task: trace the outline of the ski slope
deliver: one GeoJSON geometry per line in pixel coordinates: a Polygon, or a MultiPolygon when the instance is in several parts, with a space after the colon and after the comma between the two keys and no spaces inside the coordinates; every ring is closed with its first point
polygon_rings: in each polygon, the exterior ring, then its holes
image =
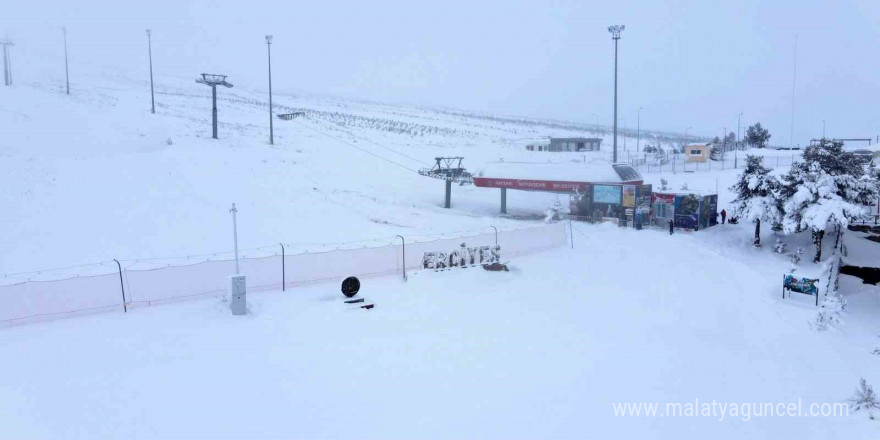
{"type": "MultiPolygon", "coordinates": [[[[861,375],[877,383],[876,358],[864,351],[866,340],[854,330],[876,328],[870,315],[851,315],[843,332],[814,333],[806,329],[815,307],[809,297],[780,300],[776,275],[785,262],[743,247],[726,253],[707,247],[703,237],[720,238],[740,231],[718,228],[689,236],[620,229],[609,225],[575,225],[575,250],[564,248],[512,261],[512,271],[497,273],[475,269],[415,272],[405,284],[399,277],[366,280],[360,294],[377,305],[370,312],[344,305],[336,283],[250,296],[250,316],[232,317],[223,303],[211,300],[157,307],[128,314],[98,315],[0,331],[0,345],[5,353],[16,353],[0,366],[0,404],[6,415],[3,431],[10,438],[230,438],[708,438],[876,438],[877,426],[863,414],[846,417],[684,417],[614,416],[613,403],[646,402],[837,402],[847,398],[861,375]]],[[[880,309],[876,291],[850,297],[853,310],[880,309]]]]}
{"type": "MultiPolygon", "coordinates": [[[[211,139],[211,89],[194,83],[192,78],[157,77],[157,114],[149,112],[149,84],[121,74],[97,74],[88,85],[76,85],[73,94],[67,97],[53,80],[24,82],[0,90],[0,122],[16,129],[0,132],[0,194],[7,203],[0,224],[7,252],[0,254],[0,275],[119,259],[133,260],[231,252],[229,206],[235,201],[239,209],[241,248],[251,248],[284,243],[336,243],[397,235],[433,234],[522,223],[498,218],[499,192],[469,187],[455,187],[452,210],[443,209],[443,182],[419,176],[415,170],[433,165],[435,156],[465,156],[464,165],[474,171],[488,161],[603,161],[610,152],[558,154],[525,151],[524,145],[547,136],[593,136],[594,125],[475,114],[459,111],[372,103],[321,96],[275,95],[276,113],[306,111],[306,117],[290,121],[275,120],[275,146],[268,143],[268,97],[263,93],[235,88],[219,90],[219,140],[211,139]]],[[[509,195],[511,215],[539,217],[559,196],[519,192],[509,195]]]]}
{"type": "MultiPolygon", "coordinates": [[[[850,397],[860,377],[880,385],[876,357],[868,353],[877,342],[878,289],[842,276],[842,288],[850,304],[842,326],[820,334],[809,329],[816,310],[810,297],[779,298],[781,275],[791,267],[786,256],[772,254],[773,231],[764,231],[765,248],[751,248],[751,224],[669,236],[663,231],[630,231],[604,225],[575,225],[574,246],[514,260],[510,274],[475,270],[417,273],[406,283],[394,278],[369,279],[361,294],[378,304],[372,311],[344,308],[336,283],[250,296],[251,316],[237,320],[215,299],[4,329],[0,334],[0,351],[10,354],[0,368],[0,408],[4,438],[582,438],[587,436],[629,438],[876,438],[878,424],[862,412],[845,417],[759,417],[718,421],[711,417],[614,417],[613,402],[840,402],[850,397]]],[[[220,140],[210,139],[210,90],[182,77],[158,77],[157,115],[149,114],[148,84],[124,75],[108,74],[76,87],[70,98],[59,91],[58,81],[37,79],[0,90],[0,136],[0,196],[5,201],[1,225],[0,277],[86,273],[94,268],[45,269],[113,259],[138,260],[212,253],[229,259],[232,246],[230,204],[237,203],[240,247],[251,248],[283,242],[309,245],[537,224],[559,195],[523,192],[508,193],[509,217],[498,217],[499,192],[475,187],[453,187],[453,209],[443,209],[443,183],[416,174],[436,156],[463,156],[469,170],[489,161],[606,161],[608,152],[559,154],[526,151],[522,146],[546,136],[592,135],[592,125],[509,117],[309,95],[274,95],[278,112],[306,111],[306,118],[275,122],[275,145],[268,145],[268,99],[262,92],[237,88],[220,91],[220,140]]],[[[728,207],[735,169],[703,173],[645,174],[646,182],[719,193],[719,208],[728,207]]],[[[823,266],[801,262],[797,274],[819,276],[823,266]]],[[[807,237],[793,236],[790,246],[807,245],[807,237]]]]}

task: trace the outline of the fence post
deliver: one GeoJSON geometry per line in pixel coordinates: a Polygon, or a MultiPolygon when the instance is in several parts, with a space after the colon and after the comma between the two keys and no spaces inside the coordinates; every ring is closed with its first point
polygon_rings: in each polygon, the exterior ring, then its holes
{"type": "Polygon", "coordinates": [[[118,270],[122,295],[124,309],[124,313],[127,313],[127,307],[125,297],[124,285],[122,275],[122,270],[120,262],[118,260],[114,259],[118,267],[118,270]]]}
{"type": "Polygon", "coordinates": [[[281,247],[282,253],[282,291],[286,291],[285,266],[285,249],[283,243],[278,243],[281,247]]]}
{"type": "Polygon", "coordinates": [[[572,250],[574,247],[573,238],[573,234],[572,221],[570,217],[569,219],[570,237],[571,246],[572,250]]]}
{"type": "Polygon", "coordinates": [[[400,238],[401,238],[402,244],[402,257],[403,277],[404,281],[407,281],[406,270],[405,249],[405,240],[403,236],[401,235],[395,235],[400,238]]]}

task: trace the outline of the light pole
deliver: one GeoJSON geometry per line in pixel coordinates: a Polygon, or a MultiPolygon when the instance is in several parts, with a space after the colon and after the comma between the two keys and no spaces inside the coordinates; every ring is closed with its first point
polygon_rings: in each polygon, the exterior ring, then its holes
{"type": "Polygon", "coordinates": [[[685,140],[684,145],[682,150],[684,152],[687,146],[689,137],[688,136],[688,131],[693,127],[687,127],[685,131],[685,140]]]}
{"type": "Polygon", "coordinates": [[[596,137],[599,138],[599,128],[598,117],[596,114],[592,114],[593,117],[594,115],[595,121],[595,129],[596,137]]]}
{"type": "Polygon", "coordinates": [[[11,59],[9,53],[9,47],[14,46],[13,42],[8,39],[4,40],[0,40],[0,43],[3,47],[4,78],[4,85],[8,86],[12,85],[12,80],[11,59]]]}
{"type": "Polygon", "coordinates": [[[212,136],[214,139],[218,139],[217,132],[218,132],[216,88],[219,84],[228,88],[233,88],[232,84],[226,81],[226,75],[208,74],[202,72],[202,78],[196,80],[197,83],[201,83],[210,86],[212,89],[212,100],[213,104],[212,109],[212,136]]]}
{"type": "Polygon", "coordinates": [[[740,129],[741,117],[743,114],[741,111],[738,115],[737,132],[737,148],[739,147],[740,137],[740,129]]]}
{"type": "Polygon", "coordinates": [[[154,86],[153,79],[153,70],[151,50],[151,30],[147,28],[146,32],[148,39],[149,66],[150,70],[150,75],[151,97],[151,113],[155,114],[154,86]]]}
{"type": "Polygon", "coordinates": [[[273,117],[272,89],[271,52],[272,35],[266,35],[265,37],[267,46],[268,56],[268,65],[269,87],[269,111],[270,115],[269,119],[270,125],[270,145],[274,145],[273,117]]]}
{"type": "Polygon", "coordinates": [[[239,264],[238,246],[237,239],[237,209],[235,203],[233,203],[231,209],[228,211],[232,214],[233,222],[234,244],[235,270],[235,274],[240,275],[239,264]]]}
{"type": "Polygon", "coordinates": [[[66,86],[66,94],[68,95],[70,94],[69,79],[68,55],[67,44],[67,34],[66,27],[63,27],[64,44],[65,56],[65,64],[66,86]]]}
{"type": "Polygon", "coordinates": [[[639,153],[640,141],[640,112],[642,111],[643,107],[638,108],[637,121],[637,153],[639,153]]]}
{"type": "Polygon", "coordinates": [[[620,38],[620,33],[625,29],[625,25],[616,25],[608,27],[608,30],[612,35],[614,42],[614,107],[613,114],[614,112],[613,135],[613,163],[617,163],[617,85],[618,41],[620,38]]]}

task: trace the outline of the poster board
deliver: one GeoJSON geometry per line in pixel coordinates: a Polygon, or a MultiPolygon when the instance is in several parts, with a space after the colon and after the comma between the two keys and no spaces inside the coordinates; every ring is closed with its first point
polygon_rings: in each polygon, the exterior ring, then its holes
{"type": "Polygon", "coordinates": [[[607,204],[620,205],[622,200],[621,189],[621,185],[607,185],[595,184],[593,187],[593,203],[603,203],[607,204]]]}

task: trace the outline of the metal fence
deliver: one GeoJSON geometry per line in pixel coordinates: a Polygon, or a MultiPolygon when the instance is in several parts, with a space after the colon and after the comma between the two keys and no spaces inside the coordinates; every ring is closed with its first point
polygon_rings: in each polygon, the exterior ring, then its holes
{"type": "MultiPolygon", "coordinates": [[[[642,153],[641,157],[633,154],[625,154],[622,159],[642,173],[673,173],[708,172],[714,170],[740,169],[744,167],[746,162],[746,154],[738,151],[724,153],[723,159],[713,160],[708,160],[704,162],[691,162],[682,154],[671,154],[661,157],[656,157],[650,153],[642,153]]],[[[780,166],[791,166],[799,157],[799,153],[793,153],[789,155],[763,156],[763,165],[771,169],[780,166]]]]}
{"type": "MultiPolygon", "coordinates": [[[[0,327],[95,313],[128,310],[185,300],[225,296],[228,286],[228,277],[234,273],[235,262],[230,259],[214,259],[210,255],[175,258],[190,263],[175,265],[149,260],[116,262],[111,261],[78,267],[3,276],[4,285],[0,285],[0,327]],[[72,270],[85,273],[51,279],[72,270]]],[[[241,273],[247,276],[248,293],[280,290],[311,283],[340,279],[352,275],[362,277],[393,275],[421,267],[424,252],[456,250],[464,241],[470,246],[500,245],[503,258],[514,257],[567,244],[566,226],[562,222],[543,226],[498,231],[493,227],[452,236],[446,234],[422,239],[387,237],[384,244],[373,246],[350,243],[298,247],[294,245],[276,245],[277,253],[240,259],[241,273]]]]}

